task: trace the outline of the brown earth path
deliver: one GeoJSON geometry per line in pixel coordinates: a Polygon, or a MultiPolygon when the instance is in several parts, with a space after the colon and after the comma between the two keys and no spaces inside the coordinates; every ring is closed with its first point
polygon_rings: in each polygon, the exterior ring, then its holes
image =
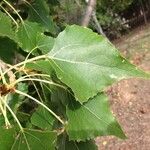
{"type": "MultiPolygon", "coordinates": [[[[112,136],[106,137],[98,137],[96,141],[99,147],[99,150],[150,150],[150,81],[145,80],[141,79],[130,79],[128,80],[124,80],[109,88],[107,92],[110,98],[110,104],[112,111],[115,115],[122,127],[128,139],[124,140],[121,140],[117,138],[112,136]]],[[[135,64],[146,71],[150,71],[150,24],[145,27],[140,27],[126,36],[125,36],[120,40],[115,42],[116,48],[117,46],[126,57],[127,57],[135,64]]]]}

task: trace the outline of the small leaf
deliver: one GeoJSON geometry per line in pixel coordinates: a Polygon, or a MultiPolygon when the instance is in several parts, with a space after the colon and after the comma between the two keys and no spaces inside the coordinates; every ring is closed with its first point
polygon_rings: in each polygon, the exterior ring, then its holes
{"type": "Polygon", "coordinates": [[[104,37],[97,34],[93,32],[89,29],[74,25],[66,28],[63,32],[59,34],[55,41],[54,47],[49,53],[49,57],[53,62],[53,66],[59,79],[71,88],[73,91],[77,100],[81,103],[85,102],[91,97],[95,96],[98,92],[102,91],[107,87],[115,82],[126,78],[137,77],[141,77],[150,78],[150,74],[147,74],[142,71],[138,69],[121,56],[115,47],[104,37]]]}
{"type": "Polygon", "coordinates": [[[67,131],[67,132],[69,136],[69,140],[72,140],[83,141],[87,139],[91,139],[98,136],[109,135],[114,135],[121,138],[125,138],[125,136],[120,126],[115,119],[109,109],[107,97],[102,93],[100,94],[99,94],[93,98],[89,100],[89,101],[82,105],[78,102],[74,101],[76,100],[70,102],[70,104],[67,109],[68,122],[67,131]]]}
{"type": "Polygon", "coordinates": [[[14,40],[14,32],[13,32],[10,18],[5,14],[0,11],[0,36],[6,36],[13,40],[14,40]]]}
{"type": "Polygon", "coordinates": [[[34,2],[30,5],[29,14],[28,20],[31,21],[39,23],[47,30],[45,31],[48,31],[55,34],[56,32],[56,28],[54,23],[49,14],[49,8],[47,4],[46,5],[46,1],[42,0],[34,0],[34,2]]]}
{"type": "Polygon", "coordinates": [[[42,129],[47,129],[51,130],[53,126],[54,119],[51,115],[46,109],[41,106],[39,107],[38,108],[33,114],[31,118],[31,123],[36,126],[42,129]]]}
{"type": "Polygon", "coordinates": [[[28,63],[26,64],[26,68],[38,71],[42,71],[41,72],[46,74],[51,75],[54,70],[53,69],[51,66],[50,62],[48,61],[50,60],[38,60],[40,61],[31,62],[33,63],[28,63]]]}
{"type": "Polygon", "coordinates": [[[24,133],[24,135],[21,133],[18,134],[17,138],[15,138],[15,141],[13,145],[12,146],[11,150],[29,150],[27,149],[36,150],[55,150],[55,144],[56,146],[55,140],[56,142],[56,133],[54,132],[45,131],[33,130],[26,129],[24,133]]]}

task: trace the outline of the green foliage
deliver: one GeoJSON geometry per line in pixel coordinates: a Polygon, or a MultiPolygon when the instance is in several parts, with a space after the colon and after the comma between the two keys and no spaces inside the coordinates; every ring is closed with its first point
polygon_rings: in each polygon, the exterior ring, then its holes
{"type": "MultiPolygon", "coordinates": [[[[128,9],[133,3],[133,1],[136,3],[138,2],[134,0],[98,0],[97,2],[96,9],[96,16],[99,23],[102,27],[103,30],[108,37],[113,38],[120,37],[123,33],[127,32],[130,28],[130,27],[127,22],[129,21],[123,17],[124,12],[128,10],[128,9]]],[[[81,24],[83,16],[84,16],[87,3],[85,3],[85,0],[60,0],[58,5],[54,6],[52,10],[54,12],[52,15],[53,17],[56,21],[59,26],[66,26],[66,22],[68,24],[81,24]]],[[[91,18],[90,24],[90,28],[95,29],[93,30],[98,30],[97,23],[92,19],[91,18]]]]}
{"type": "Polygon", "coordinates": [[[11,149],[14,150],[18,149],[19,150],[33,149],[42,150],[40,149],[47,150],[54,150],[56,141],[56,133],[54,132],[46,131],[30,130],[25,130],[25,133],[23,134],[18,134],[16,138],[16,140],[12,146],[11,149]],[[24,138],[25,136],[25,140],[24,138]]]}
{"type": "Polygon", "coordinates": [[[118,13],[124,10],[130,5],[132,4],[133,0],[114,0],[116,1],[110,0],[102,0],[98,2],[98,6],[99,8],[101,4],[101,6],[104,10],[105,8],[110,9],[117,13],[118,13]]]}
{"type": "Polygon", "coordinates": [[[107,98],[103,93],[101,94],[99,94],[93,98],[92,98],[86,103],[82,105],[80,103],[73,101],[70,102],[67,109],[68,123],[67,130],[69,137],[69,139],[74,140],[80,141],[93,138],[97,136],[108,135],[113,135],[117,136],[121,138],[125,138],[125,136],[121,128],[114,118],[108,107],[108,103],[107,98]]]}
{"type": "Polygon", "coordinates": [[[42,107],[39,107],[33,114],[31,118],[31,123],[36,126],[42,129],[47,130],[45,129],[52,130],[52,126],[53,126],[54,119],[49,112],[42,107]]]}
{"type": "Polygon", "coordinates": [[[95,96],[99,92],[103,91],[106,87],[117,81],[121,79],[132,77],[145,77],[148,75],[143,72],[139,70],[134,66],[129,63],[126,59],[122,57],[114,46],[105,38],[94,33],[88,29],[84,29],[78,26],[70,26],[72,27],[67,27],[64,31],[59,34],[55,41],[54,48],[50,51],[49,56],[53,61],[52,63],[57,75],[59,79],[70,87],[73,91],[77,100],[82,103],[87,101],[91,97],[95,96]]]}
{"type": "Polygon", "coordinates": [[[0,139],[1,149],[3,150],[7,150],[11,149],[14,150],[18,149],[19,150],[33,149],[42,150],[40,149],[46,150],[46,149],[50,150],[54,150],[56,142],[55,143],[56,137],[56,133],[54,132],[46,131],[30,130],[31,129],[25,130],[25,133],[21,133],[16,131],[14,128],[8,129],[1,128],[0,130],[1,136],[0,134],[0,139]]]}
{"type": "Polygon", "coordinates": [[[14,33],[12,27],[11,21],[9,17],[5,14],[0,11],[0,36],[3,37],[7,36],[8,37],[12,39],[14,39],[14,33]]]}
{"type": "Polygon", "coordinates": [[[132,4],[133,0],[113,0],[115,1],[109,0],[100,0],[102,1],[97,1],[97,8],[96,6],[97,17],[99,21],[102,26],[104,31],[106,32],[107,36],[112,37],[119,37],[123,31],[129,30],[128,29],[129,27],[127,23],[126,22],[125,18],[122,17],[124,10],[128,9],[128,7],[132,4]]]}
{"type": "Polygon", "coordinates": [[[1,132],[0,137],[0,142],[1,148],[2,150],[6,150],[11,149],[12,144],[13,146],[14,140],[14,139],[16,136],[15,130],[13,128],[9,129],[4,129],[2,126],[0,129],[0,134],[1,132]]]}
{"type": "MultiPolygon", "coordinates": [[[[98,136],[113,135],[123,139],[126,137],[117,121],[113,116],[109,108],[108,99],[104,92],[106,88],[119,80],[134,77],[150,78],[150,74],[144,72],[133,65],[120,55],[119,51],[104,37],[100,36],[89,29],[75,25],[69,26],[55,37],[49,36],[57,30],[52,24],[50,26],[49,8],[46,2],[50,1],[35,0],[30,4],[29,13],[27,10],[28,17],[24,17],[25,14],[18,14],[19,11],[7,11],[7,15],[3,12],[0,13],[1,18],[0,23],[1,27],[0,32],[0,50],[1,58],[4,62],[0,64],[0,144],[2,150],[24,150],[28,149],[47,150],[71,150],[96,150],[97,148],[93,139],[98,136]],[[16,21],[15,23],[9,17],[12,15],[16,21]],[[17,62],[12,60],[17,60],[17,62]]],[[[13,2],[9,5],[7,0],[1,3],[7,8],[16,6],[13,2]]],[[[21,4],[26,7],[25,3],[21,4]]]]}
{"type": "MultiPolygon", "coordinates": [[[[46,74],[50,74],[48,75],[52,74],[53,70],[52,66],[50,64],[49,60],[40,60],[38,61],[37,61],[33,63],[28,63],[26,64],[26,68],[33,70],[35,70],[45,73],[46,74]]],[[[49,44],[48,42],[47,44],[49,44]]]]}
{"type": "Polygon", "coordinates": [[[67,137],[65,139],[65,135],[63,138],[64,138],[64,141],[59,144],[58,150],[97,150],[97,146],[95,144],[94,140],[88,140],[84,142],[81,142],[69,141],[67,137]]]}
{"type": "Polygon", "coordinates": [[[50,32],[54,34],[56,34],[56,27],[54,23],[49,15],[49,9],[47,3],[46,5],[46,1],[42,0],[34,0],[33,3],[32,3],[28,6],[30,7],[29,12],[28,20],[31,21],[36,22],[42,25],[45,29],[45,30],[50,32]]]}
{"type": "Polygon", "coordinates": [[[24,51],[29,52],[34,51],[31,53],[35,53],[38,47],[41,51],[42,49],[42,53],[46,53],[52,48],[54,41],[52,37],[49,37],[43,34],[43,30],[39,24],[26,21],[26,22],[21,25],[18,30],[17,34],[17,38],[19,45],[23,50],[24,48],[24,51]]]}

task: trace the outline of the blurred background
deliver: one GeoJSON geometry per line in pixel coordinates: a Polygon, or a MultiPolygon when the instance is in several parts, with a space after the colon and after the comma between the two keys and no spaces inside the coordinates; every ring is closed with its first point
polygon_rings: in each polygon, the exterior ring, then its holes
{"type": "MultiPolygon", "coordinates": [[[[95,13],[95,16],[98,22],[95,21],[94,17],[91,17],[90,24],[89,22],[89,27],[98,32],[99,32],[99,25],[101,26],[103,31],[108,38],[113,39],[120,37],[125,34],[137,27],[143,25],[147,25],[149,21],[150,17],[150,0],[96,0],[98,1],[93,0],[97,3],[94,9],[95,13]]],[[[51,6],[52,4],[51,10],[53,18],[57,23],[58,24],[63,26],[66,24],[80,24],[81,23],[85,13],[86,8],[88,4],[88,0],[49,0],[50,4],[51,6]]]]}

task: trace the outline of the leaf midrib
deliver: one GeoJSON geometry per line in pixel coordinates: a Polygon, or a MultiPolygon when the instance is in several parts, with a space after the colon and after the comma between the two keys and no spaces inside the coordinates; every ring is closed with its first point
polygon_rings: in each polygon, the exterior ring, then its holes
{"type": "Polygon", "coordinates": [[[108,69],[113,68],[114,68],[120,71],[125,71],[129,73],[131,72],[128,71],[123,69],[117,68],[116,66],[112,66],[100,65],[89,62],[91,63],[88,62],[76,61],[67,60],[54,57],[50,57],[50,59],[54,60],[61,61],[74,64],[79,64],[92,65],[97,66],[103,68],[110,68],[108,69]]]}

